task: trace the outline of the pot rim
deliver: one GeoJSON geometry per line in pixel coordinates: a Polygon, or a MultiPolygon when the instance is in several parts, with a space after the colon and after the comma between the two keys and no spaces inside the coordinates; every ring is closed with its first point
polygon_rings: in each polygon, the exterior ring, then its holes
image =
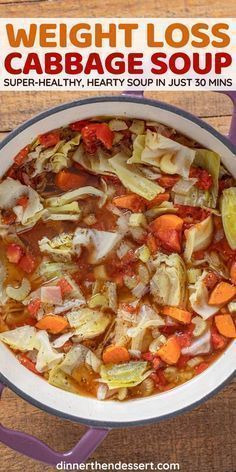
{"type": "MultiPolygon", "coordinates": [[[[194,115],[182,109],[164,102],[154,100],[141,97],[127,95],[115,96],[107,96],[93,97],[69,102],[49,109],[36,115],[25,122],[7,135],[0,143],[0,150],[13,139],[32,125],[43,119],[56,114],[64,110],[84,105],[105,102],[127,102],[157,107],[181,116],[191,122],[206,130],[222,143],[234,154],[236,153],[236,146],[231,143],[228,138],[224,136],[216,130],[210,125],[194,115]]],[[[175,411],[152,418],[123,422],[92,420],[78,417],[71,414],[60,411],[40,402],[17,387],[0,372],[0,381],[22,398],[36,407],[53,415],[83,424],[100,428],[106,427],[109,428],[119,428],[131,426],[138,426],[155,423],[178,415],[191,410],[210,398],[218,392],[234,377],[235,370],[225,379],[206,395],[184,407],[180,408],[175,411]]]]}

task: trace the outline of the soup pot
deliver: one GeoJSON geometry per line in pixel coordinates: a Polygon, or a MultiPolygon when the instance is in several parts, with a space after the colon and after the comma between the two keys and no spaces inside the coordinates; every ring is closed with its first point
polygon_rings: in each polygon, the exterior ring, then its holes
{"type": "MultiPolygon", "coordinates": [[[[106,436],[110,429],[148,424],[179,414],[198,405],[220,389],[233,376],[236,358],[236,343],[232,342],[226,351],[205,371],[191,380],[171,390],[153,396],[132,400],[128,402],[120,402],[110,401],[102,402],[92,398],[80,396],[56,388],[31,372],[21,365],[13,354],[4,344],[0,344],[0,373],[1,391],[7,386],[24,399],[35,406],[57,416],[88,425],[89,429],[75,447],[68,452],[60,453],[53,450],[36,438],[27,434],[17,431],[13,431],[0,425],[0,440],[9,447],[34,459],[39,460],[51,465],[55,465],[62,461],[66,461],[79,463],[84,462],[106,436]]],[[[204,147],[208,148],[220,154],[224,165],[236,178],[236,92],[226,92],[235,104],[229,137],[225,137],[203,121],[187,112],[165,103],[144,98],[141,93],[127,93],[120,96],[98,97],[86,99],[64,104],[44,112],[29,120],[8,135],[0,144],[0,176],[4,173],[12,162],[15,155],[37,135],[71,122],[101,115],[140,118],[151,121],[157,121],[174,128],[197,141],[204,147]]]]}

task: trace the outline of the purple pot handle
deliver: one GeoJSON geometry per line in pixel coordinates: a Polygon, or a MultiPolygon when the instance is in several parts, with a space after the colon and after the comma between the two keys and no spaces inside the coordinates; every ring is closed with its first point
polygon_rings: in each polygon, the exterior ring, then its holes
{"type": "Polygon", "coordinates": [[[220,93],[222,93],[228,96],[232,100],[233,104],[233,111],[230,128],[228,136],[229,140],[233,143],[232,144],[236,146],[236,91],[223,91],[220,93]]]}
{"type": "MultiPolygon", "coordinates": [[[[233,103],[233,111],[231,123],[229,132],[228,137],[232,144],[236,146],[236,91],[222,91],[219,93],[222,93],[230,97],[233,103]]],[[[127,95],[139,97],[143,97],[144,95],[144,91],[125,91],[121,94],[123,95],[127,95]]]]}
{"type": "MultiPolygon", "coordinates": [[[[73,463],[84,463],[92,453],[99,445],[109,432],[109,429],[90,428],[79,441],[70,451],[62,453],[61,452],[57,452],[52,449],[43,442],[31,435],[21,432],[9,429],[0,424],[0,442],[1,442],[12,449],[33,459],[47,464],[53,466],[63,461],[73,463]]],[[[0,398],[4,388],[4,385],[0,383],[0,398]]]]}

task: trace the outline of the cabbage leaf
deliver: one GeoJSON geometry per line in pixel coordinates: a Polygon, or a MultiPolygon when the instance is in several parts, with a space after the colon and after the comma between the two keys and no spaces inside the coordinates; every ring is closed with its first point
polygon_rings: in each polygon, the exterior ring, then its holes
{"type": "Polygon", "coordinates": [[[230,246],[234,251],[236,248],[236,187],[230,187],[232,188],[225,189],[222,196],[221,201],[222,220],[224,229],[225,235],[230,246]]]}
{"type": "Polygon", "coordinates": [[[211,215],[199,223],[195,224],[189,229],[185,231],[186,243],[184,254],[185,259],[189,262],[191,261],[192,253],[201,250],[205,250],[210,244],[213,238],[213,232],[214,230],[213,219],[211,215]]]}
{"type": "Polygon", "coordinates": [[[77,228],[74,235],[73,242],[73,246],[77,254],[80,255],[82,247],[87,247],[92,244],[94,249],[89,256],[89,263],[93,264],[97,263],[106,257],[115,247],[122,239],[122,235],[117,232],[113,232],[101,231],[95,229],[77,228]]]}
{"type": "Polygon", "coordinates": [[[147,362],[139,361],[132,362],[117,365],[112,365],[110,364],[101,366],[101,378],[102,382],[106,383],[110,389],[114,388],[133,387],[141,383],[146,377],[150,375],[150,371],[147,372],[147,362]]]}
{"type": "Polygon", "coordinates": [[[98,311],[93,310],[88,308],[82,308],[70,313],[66,316],[71,327],[75,329],[75,335],[77,336],[78,340],[91,339],[103,333],[107,327],[110,322],[110,317],[98,311]]]}
{"type": "Polygon", "coordinates": [[[74,249],[72,244],[73,238],[73,233],[63,233],[55,237],[51,240],[47,237],[43,237],[39,242],[39,248],[42,253],[45,253],[51,256],[53,260],[58,261],[70,261],[74,253],[74,249]]]}
{"type": "Polygon", "coordinates": [[[136,163],[141,163],[158,167],[163,172],[171,174],[178,174],[188,178],[190,168],[195,156],[195,150],[191,149],[158,133],[147,130],[145,137],[145,144],[143,142],[143,138],[139,139],[138,143],[138,151],[134,152],[132,156],[128,161],[129,164],[136,163]],[[142,152],[140,148],[144,144],[142,152]]]}
{"type": "Polygon", "coordinates": [[[154,264],[157,268],[155,273],[150,282],[150,289],[156,303],[162,305],[178,306],[183,307],[186,305],[187,291],[187,278],[185,265],[181,257],[177,254],[166,255],[159,253],[154,262],[154,264]]]}
{"type": "Polygon", "coordinates": [[[120,153],[109,159],[109,161],[116,174],[126,188],[148,200],[154,199],[157,194],[164,192],[164,188],[142,176],[142,175],[136,166],[127,164],[127,157],[124,153],[120,153]]]}

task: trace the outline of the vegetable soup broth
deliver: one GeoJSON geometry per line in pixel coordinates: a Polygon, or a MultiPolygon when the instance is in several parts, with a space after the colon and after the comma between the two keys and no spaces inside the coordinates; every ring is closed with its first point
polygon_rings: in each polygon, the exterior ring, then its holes
{"type": "Polygon", "coordinates": [[[0,231],[1,243],[0,282],[0,340],[11,348],[23,365],[55,386],[72,392],[94,396],[100,400],[115,399],[119,401],[165,391],[193,378],[207,368],[224,350],[236,335],[235,321],[236,301],[236,230],[235,226],[236,192],[234,179],[220,163],[220,156],[177,132],[156,122],[117,118],[94,119],[76,122],[39,136],[15,156],[14,163],[0,182],[0,231]]]}

